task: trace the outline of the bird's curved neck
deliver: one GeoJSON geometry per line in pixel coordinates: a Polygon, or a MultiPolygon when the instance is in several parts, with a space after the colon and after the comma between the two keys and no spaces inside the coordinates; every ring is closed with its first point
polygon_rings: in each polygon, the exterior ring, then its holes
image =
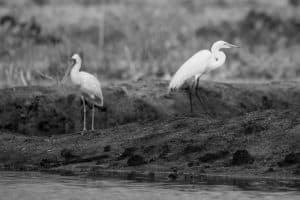
{"type": "Polygon", "coordinates": [[[72,71],[75,72],[75,71],[78,72],[79,72],[79,71],[81,67],[81,61],[77,61],[73,66],[72,71]]]}
{"type": "Polygon", "coordinates": [[[213,46],[211,50],[212,54],[210,61],[210,67],[214,68],[213,69],[217,68],[221,66],[225,63],[226,57],[225,53],[218,48],[214,46],[213,46]]]}

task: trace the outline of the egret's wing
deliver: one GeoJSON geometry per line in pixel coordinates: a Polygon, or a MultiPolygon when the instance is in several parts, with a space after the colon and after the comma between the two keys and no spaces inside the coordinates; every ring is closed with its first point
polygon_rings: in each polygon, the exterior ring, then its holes
{"type": "Polygon", "coordinates": [[[204,73],[209,63],[210,55],[211,57],[211,52],[208,50],[202,50],[197,53],[187,60],[178,70],[173,77],[169,85],[169,91],[173,89],[176,89],[181,87],[185,81],[193,76],[204,73]]]}
{"type": "Polygon", "coordinates": [[[103,98],[101,86],[100,82],[94,75],[84,72],[80,72],[81,80],[81,88],[83,91],[83,92],[87,94],[95,104],[101,107],[103,106],[103,98]]]}

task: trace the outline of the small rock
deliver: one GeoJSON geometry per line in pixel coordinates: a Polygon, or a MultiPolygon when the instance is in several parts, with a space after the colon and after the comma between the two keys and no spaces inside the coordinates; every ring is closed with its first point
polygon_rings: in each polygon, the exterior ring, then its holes
{"type": "Polygon", "coordinates": [[[112,146],[108,145],[104,147],[104,152],[109,152],[111,149],[111,147],[112,146]]]}
{"type": "Polygon", "coordinates": [[[219,151],[215,153],[208,153],[198,158],[200,160],[198,161],[205,162],[210,162],[215,160],[220,159],[228,155],[230,153],[227,151],[219,151]]]}
{"type": "Polygon", "coordinates": [[[152,152],[155,148],[155,146],[153,145],[149,146],[148,146],[143,149],[144,154],[145,153],[149,153],[152,152]]]}
{"type": "Polygon", "coordinates": [[[275,171],[273,167],[269,167],[267,170],[267,172],[274,172],[275,171]]]}
{"type": "Polygon", "coordinates": [[[177,171],[175,171],[173,172],[168,175],[168,179],[172,181],[174,181],[178,178],[178,174],[177,171]]]}
{"type": "Polygon", "coordinates": [[[130,148],[126,148],[122,154],[117,158],[120,160],[121,160],[132,155],[133,155],[133,153],[138,149],[135,147],[128,147],[130,148]]]}
{"type": "Polygon", "coordinates": [[[77,158],[79,158],[79,156],[75,155],[74,154],[72,150],[68,149],[62,149],[61,151],[61,155],[65,160],[69,160],[77,158]]]}
{"type": "Polygon", "coordinates": [[[254,158],[251,156],[247,150],[238,150],[233,154],[232,161],[232,165],[236,165],[251,164],[254,162],[254,158]]]}
{"type": "Polygon", "coordinates": [[[257,124],[253,122],[246,122],[242,124],[243,129],[243,133],[247,135],[253,134],[266,130],[266,127],[264,127],[259,124],[257,124]]]}
{"type": "Polygon", "coordinates": [[[146,163],[144,158],[142,156],[138,155],[134,155],[130,157],[127,161],[127,165],[130,166],[136,166],[141,165],[146,163]]]}
{"type": "Polygon", "coordinates": [[[284,160],[286,163],[293,164],[300,163],[300,153],[291,153],[287,155],[286,156],[284,160]]]}
{"type": "Polygon", "coordinates": [[[48,168],[55,167],[59,166],[59,162],[57,160],[47,159],[49,158],[45,158],[41,160],[39,164],[40,166],[40,167],[44,168],[48,168]]]}
{"type": "Polygon", "coordinates": [[[190,167],[194,166],[194,162],[192,161],[190,162],[188,162],[187,166],[190,167]]]}
{"type": "Polygon", "coordinates": [[[300,152],[296,153],[291,153],[285,156],[284,160],[279,162],[278,163],[279,166],[281,167],[290,165],[300,163],[300,152]]]}

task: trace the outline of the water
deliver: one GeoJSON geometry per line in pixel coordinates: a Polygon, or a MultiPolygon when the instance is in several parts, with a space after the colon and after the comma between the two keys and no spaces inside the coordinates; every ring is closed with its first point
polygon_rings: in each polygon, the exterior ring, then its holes
{"type": "Polygon", "coordinates": [[[220,185],[217,181],[206,181],[195,184],[184,184],[165,182],[151,182],[113,179],[95,179],[72,176],[62,176],[49,174],[26,172],[0,172],[0,200],[78,200],[82,200],[86,199],[91,200],[116,200],[120,199],[125,200],[182,200],[187,199],[216,200],[220,199],[227,200],[262,199],[270,200],[277,199],[293,200],[300,199],[300,188],[297,182],[280,182],[276,183],[273,181],[269,182],[263,181],[242,181],[239,185],[239,181],[229,182],[231,184],[225,185],[223,180],[220,185]]]}

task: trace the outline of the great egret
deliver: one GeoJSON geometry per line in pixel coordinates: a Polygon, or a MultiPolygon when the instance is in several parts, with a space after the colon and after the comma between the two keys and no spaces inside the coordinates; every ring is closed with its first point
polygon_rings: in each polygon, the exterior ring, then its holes
{"type": "Polygon", "coordinates": [[[103,97],[101,87],[101,85],[98,79],[93,75],[89,73],[83,71],[79,71],[81,67],[82,61],[79,55],[75,53],[72,57],[73,63],[73,67],[70,74],[71,79],[74,84],[80,87],[81,94],[81,98],[83,103],[84,111],[83,127],[83,131],[82,133],[87,130],[86,127],[86,111],[85,98],[87,98],[91,101],[92,105],[92,121],[91,130],[94,130],[94,107],[95,105],[101,108],[103,108],[103,97]]]}
{"type": "MultiPolygon", "coordinates": [[[[225,63],[226,57],[225,53],[219,50],[226,48],[238,48],[238,46],[229,43],[224,41],[216,41],[212,46],[211,50],[201,50],[195,54],[190,58],[180,67],[171,80],[169,85],[168,92],[179,88],[183,85],[186,80],[194,76],[195,78],[194,83],[196,83],[196,91],[195,93],[197,98],[201,101],[199,95],[198,97],[197,89],[199,82],[200,77],[204,74],[220,67],[225,63]]],[[[192,101],[192,94],[190,90],[189,92],[191,113],[193,112],[192,101]]]]}

